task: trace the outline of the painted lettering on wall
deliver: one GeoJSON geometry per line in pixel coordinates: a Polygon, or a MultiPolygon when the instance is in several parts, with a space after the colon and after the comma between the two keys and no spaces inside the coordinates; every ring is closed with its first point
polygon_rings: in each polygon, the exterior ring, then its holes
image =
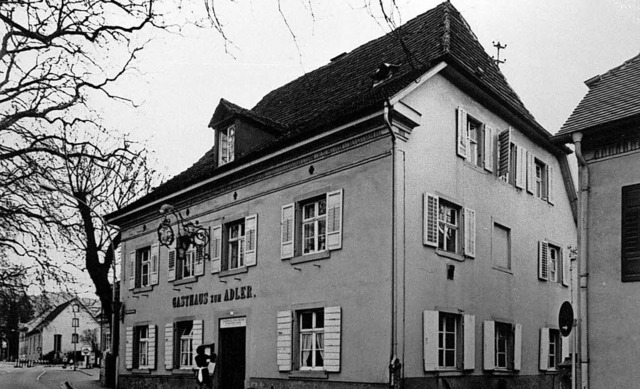
{"type": "Polygon", "coordinates": [[[187,307],[191,306],[217,303],[230,301],[247,299],[256,297],[253,293],[251,286],[241,286],[243,287],[228,288],[222,293],[214,294],[216,293],[200,293],[177,296],[173,297],[172,302],[173,308],[187,307]]]}

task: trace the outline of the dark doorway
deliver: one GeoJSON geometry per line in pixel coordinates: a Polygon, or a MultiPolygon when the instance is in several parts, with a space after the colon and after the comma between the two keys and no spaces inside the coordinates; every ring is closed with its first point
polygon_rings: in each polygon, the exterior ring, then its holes
{"type": "Polygon", "coordinates": [[[245,368],[246,364],[245,357],[246,327],[237,327],[233,328],[221,328],[219,334],[219,356],[220,378],[220,387],[226,389],[244,389],[245,368]]]}

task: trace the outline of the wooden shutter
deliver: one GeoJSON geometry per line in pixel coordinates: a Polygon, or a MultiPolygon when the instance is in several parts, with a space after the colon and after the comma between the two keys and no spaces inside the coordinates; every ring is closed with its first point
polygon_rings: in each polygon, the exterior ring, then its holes
{"type": "Polygon", "coordinates": [[[527,162],[527,191],[532,194],[535,192],[535,185],[536,181],[535,172],[535,157],[531,152],[527,152],[526,156],[527,162]]]}
{"type": "Polygon", "coordinates": [[[217,225],[212,228],[211,239],[211,274],[218,273],[221,271],[221,263],[222,241],[222,225],[217,225]]]}
{"type": "Polygon", "coordinates": [[[195,251],[194,249],[193,255],[195,256],[194,273],[195,276],[200,276],[204,274],[204,247],[201,247],[195,246],[195,251]]]}
{"type": "Polygon", "coordinates": [[[159,245],[156,241],[151,247],[151,251],[150,255],[151,259],[150,270],[150,285],[157,285],[159,282],[158,270],[159,268],[159,260],[160,254],[159,245]]]}
{"type": "Polygon", "coordinates": [[[538,275],[539,279],[544,280],[548,280],[548,243],[545,241],[539,241],[538,260],[538,275]]]}
{"type": "Polygon", "coordinates": [[[514,340],[513,345],[514,343],[513,358],[513,370],[521,370],[521,366],[522,344],[522,324],[515,324],[514,331],[514,340]]]}
{"type": "Polygon", "coordinates": [[[516,174],[515,187],[522,189],[526,186],[526,149],[519,145],[516,145],[516,161],[512,161],[516,163],[516,174]]]}
{"type": "Polygon", "coordinates": [[[149,325],[148,328],[149,337],[148,356],[148,369],[156,369],[156,365],[157,331],[157,327],[154,325],[149,325]]]}
{"type": "Polygon", "coordinates": [[[570,286],[570,260],[568,250],[564,249],[561,254],[562,284],[567,287],[570,286]]]}
{"type": "Polygon", "coordinates": [[[463,370],[475,370],[475,315],[463,315],[463,370]]]}
{"type": "Polygon", "coordinates": [[[494,153],[495,155],[494,147],[495,143],[494,136],[494,131],[492,127],[485,126],[484,133],[484,168],[488,171],[493,172],[494,166],[494,153]]]}
{"type": "Polygon", "coordinates": [[[474,210],[465,207],[464,212],[464,239],[465,243],[464,250],[464,254],[469,257],[475,258],[476,252],[476,214],[474,210]]]}
{"type": "Polygon", "coordinates": [[[624,282],[640,280],[640,183],[633,185],[622,187],[621,222],[621,280],[624,282]]]}
{"type": "Polygon", "coordinates": [[[245,248],[245,262],[246,266],[255,266],[257,263],[257,214],[253,214],[245,218],[245,237],[246,241],[245,248]]]}
{"type": "MultiPolygon", "coordinates": [[[[279,311],[277,314],[277,363],[279,371],[292,371],[292,311],[279,311]]],[[[326,345],[326,338],[325,343],[326,345]]]]}
{"type": "Polygon", "coordinates": [[[436,247],[438,246],[438,221],[439,201],[439,197],[428,193],[423,194],[423,244],[426,245],[436,247]]]}
{"type": "Polygon", "coordinates": [[[328,250],[335,250],[341,248],[342,236],[343,205],[343,190],[342,189],[327,193],[327,246],[328,250]]]}
{"type": "Polygon", "coordinates": [[[169,370],[173,369],[173,361],[174,339],[174,323],[165,323],[165,334],[164,351],[165,351],[164,355],[165,369],[169,370]]]}
{"type": "Polygon", "coordinates": [[[175,280],[176,276],[176,248],[177,240],[174,240],[174,241],[169,248],[168,255],[167,268],[167,272],[168,276],[167,277],[168,281],[172,281],[175,280]]]}
{"type": "Polygon", "coordinates": [[[281,259],[290,258],[294,257],[294,243],[295,209],[295,204],[292,203],[287,205],[282,206],[281,221],[281,259]]]}
{"type": "Polygon", "coordinates": [[[341,307],[337,306],[333,307],[325,307],[324,312],[324,367],[327,372],[339,372],[341,363],[341,307]]]}
{"type": "Polygon", "coordinates": [[[126,369],[133,369],[133,327],[127,326],[125,330],[125,363],[126,369]]]}
{"type": "Polygon", "coordinates": [[[439,322],[439,311],[424,310],[423,313],[423,353],[424,371],[433,371],[438,369],[439,365],[438,354],[439,338],[438,334],[439,322]]]}
{"type": "Polygon", "coordinates": [[[555,200],[554,199],[554,190],[553,181],[554,170],[552,166],[548,165],[546,166],[547,170],[547,200],[550,204],[554,204],[555,200]]]}
{"type": "Polygon", "coordinates": [[[549,348],[550,328],[541,328],[540,331],[539,357],[539,370],[545,371],[549,369],[549,348]]]}
{"type": "Polygon", "coordinates": [[[129,290],[131,290],[135,288],[135,284],[136,262],[136,252],[132,250],[129,254],[129,290]]]}
{"type": "Polygon", "coordinates": [[[509,174],[511,162],[510,159],[511,130],[510,128],[500,133],[498,137],[498,175],[503,181],[508,182],[509,180],[509,174]]]}
{"type": "Polygon", "coordinates": [[[483,324],[483,366],[484,370],[495,370],[495,321],[484,321],[483,324]]]}
{"type": "Polygon", "coordinates": [[[457,154],[462,157],[466,159],[469,147],[468,141],[467,128],[467,114],[463,108],[459,107],[457,111],[457,154]]]}
{"type": "Polygon", "coordinates": [[[192,342],[193,351],[193,355],[192,366],[196,366],[195,358],[196,354],[196,350],[198,346],[202,345],[203,341],[203,320],[193,320],[192,334],[193,344],[192,342]]]}

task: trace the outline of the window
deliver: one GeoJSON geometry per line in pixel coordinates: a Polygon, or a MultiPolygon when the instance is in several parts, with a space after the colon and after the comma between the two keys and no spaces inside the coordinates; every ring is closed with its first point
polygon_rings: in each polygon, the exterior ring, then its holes
{"type": "Polygon", "coordinates": [[[150,341],[149,334],[149,330],[148,326],[140,326],[135,328],[135,335],[137,350],[136,357],[137,355],[137,360],[134,361],[134,365],[137,367],[143,367],[148,365],[149,341],[150,341]]]}
{"type": "Polygon", "coordinates": [[[439,205],[438,216],[438,249],[454,253],[459,253],[459,219],[460,209],[459,207],[445,201],[441,200],[439,205]]]}
{"type": "Polygon", "coordinates": [[[548,257],[549,265],[548,263],[549,273],[549,277],[548,281],[554,282],[558,282],[558,265],[560,257],[559,248],[550,244],[548,247],[548,257]]]}
{"type": "Polygon", "coordinates": [[[560,245],[555,244],[545,241],[540,241],[538,247],[538,278],[545,281],[562,283],[565,286],[569,286],[570,280],[570,260],[568,256],[564,256],[560,245]]]}
{"type": "Polygon", "coordinates": [[[281,224],[281,259],[323,253],[333,250],[342,249],[342,215],[343,191],[341,189],[321,195],[283,206],[281,224]]]}
{"type": "Polygon", "coordinates": [[[235,126],[231,126],[224,129],[220,130],[219,137],[219,166],[223,165],[234,160],[235,148],[235,126]]]}
{"type": "Polygon", "coordinates": [[[445,370],[473,370],[475,366],[475,315],[463,315],[455,313],[434,311],[423,311],[424,350],[424,371],[445,370]]]}
{"type": "Polygon", "coordinates": [[[177,279],[182,279],[195,276],[195,263],[196,251],[192,249],[185,252],[184,255],[178,258],[178,270],[177,279]]]}
{"type": "Polygon", "coordinates": [[[494,133],[493,129],[485,125],[467,114],[463,108],[459,107],[457,118],[457,154],[474,165],[481,168],[483,167],[488,171],[493,172],[494,137],[494,133]]]}
{"type": "Polygon", "coordinates": [[[212,245],[212,273],[218,273],[221,271],[227,271],[246,268],[257,264],[257,215],[256,214],[222,225],[214,226],[211,239],[212,245]]]}
{"type": "Polygon", "coordinates": [[[557,370],[558,366],[562,358],[562,339],[560,335],[560,331],[557,329],[545,328],[541,328],[540,333],[540,356],[539,354],[540,362],[540,370],[546,371],[553,370],[557,370]]]}
{"type": "Polygon", "coordinates": [[[61,334],[54,334],[54,351],[56,354],[61,352],[62,336],[61,334]]]}
{"type": "Polygon", "coordinates": [[[439,251],[459,255],[475,258],[475,222],[475,211],[469,208],[464,208],[432,194],[425,193],[423,200],[423,209],[424,213],[423,226],[423,244],[435,247],[439,251]]]}
{"type": "Polygon", "coordinates": [[[128,268],[129,272],[129,289],[149,287],[158,284],[159,243],[155,243],[151,246],[145,247],[130,252],[128,268]]]}
{"type": "Polygon", "coordinates": [[[621,279],[623,282],[636,281],[640,281],[640,184],[633,185],[622,187],[621,212],[622,210],[621,221],[621,279]]]}
{"type": "Polygon", "coordinates": [[[324,310],[319,310],[303,311],[299,312],[299,332],[300,336],[299,341],[300,370],[322,370],[324,363],[324,310]]]}
{"type": "Polygon", "coordinates": [[[277,362],[279,371],[290,371],[294,369],[301,371],[315,371],[340,372],[341,328],[341,308],[336,306],[292,311],[281,311],[277,313],[277,362]],[[292,344],[291,339],[296,341],[292,344]],[[294,326],[294,317],[296,325],[294,326]]]}
{"type": "Polygon", "coordinates": [[[193,364],[194,349],[193,344],[193,321],[176,322],[176,329],[178,345],[178,352],[179,368],[190,368],[193,364]]]}
{"type": "Polygon", "coordinates": [[[494,265],[500,268],[507,269],[511,269],[511,252],[510,229],[497,223],[493,223],[492,248],[492,257],[494,265]]]}
{"type": "Polygon", "coordinates": [[[535,162],[535,194],[537,198],[545,199],[546,197],[545,179],[544,176],[545,170],[544,164],[537,160],[535,162]]]}
{"type": "Polygon", "coordinates": [[[170,248],[168,254],[168,281],[183,280],[186,282],[193,281],[196,277],[204,274],[204,265],[205,259],[208,255],[209,245],[201,246],[192,245],[186,237],[178,237],[170,248]]]}
{"type": "Polygon", "coordinates": [[[522,325],[493,321],[484,321],[484,370],[520,370],[521,366],[522,325]]]}
{"type": "Polygon", "coordinates": [[[125,365],[127,369],[155,369],[156,331],[156,325],[140,325],[138,326],[125,327],[125,365]]]}
{"type": "Polygon", "coordinates": [[[475,165],[479,167],[483,167],[483,148],[482,135],[483,137],[482,128],[482,124],[468,116],[467,123],[467,134],[469,142],[469,160],[475,165]]]}

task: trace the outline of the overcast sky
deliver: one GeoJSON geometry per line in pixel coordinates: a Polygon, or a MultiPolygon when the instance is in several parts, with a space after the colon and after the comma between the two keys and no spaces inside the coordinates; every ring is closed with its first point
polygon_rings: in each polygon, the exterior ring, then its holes
{"type": "MultiPolygon", "coordinates": [[[[127,79],[126,91],[143,105],[133,112],[122,109],[117,112],[118,124],[139,139],[149,139],[149,148],[156,152],[160,169],[168,178],[186,169],[213,145],[212,131],[207,126],[220,97],[250,109],[269,91],[326,63],[340,53],[347,52],[390,31],[386,24],[374,18],[362,6],[368,0],[311,0],[313,6],[310,11],[307,1],[296,0],[282,1],[282,11],[296,37],[295,42],[278,9],[278,1],[231,1],[217,1],[219,15],[231,44],[226,54],[224,40],[212,29],[188,29],[181,35],[156,35],[139,58],[140,73],[127,79]]],[[[452,0],[453,4],[462,14],[488,53],[495,56],[494,40],[508,45],[500,56],[508,61],[500,67],[510,84],[539,122],[551,133],[556,133],[586,92],[585,80],[619,65],[639,53],[640,27],[640,0],[452,0]]],[[[395,18],[402,23],[438,5],[438,0],[398,0],[399,12],[395,18]]]]}

